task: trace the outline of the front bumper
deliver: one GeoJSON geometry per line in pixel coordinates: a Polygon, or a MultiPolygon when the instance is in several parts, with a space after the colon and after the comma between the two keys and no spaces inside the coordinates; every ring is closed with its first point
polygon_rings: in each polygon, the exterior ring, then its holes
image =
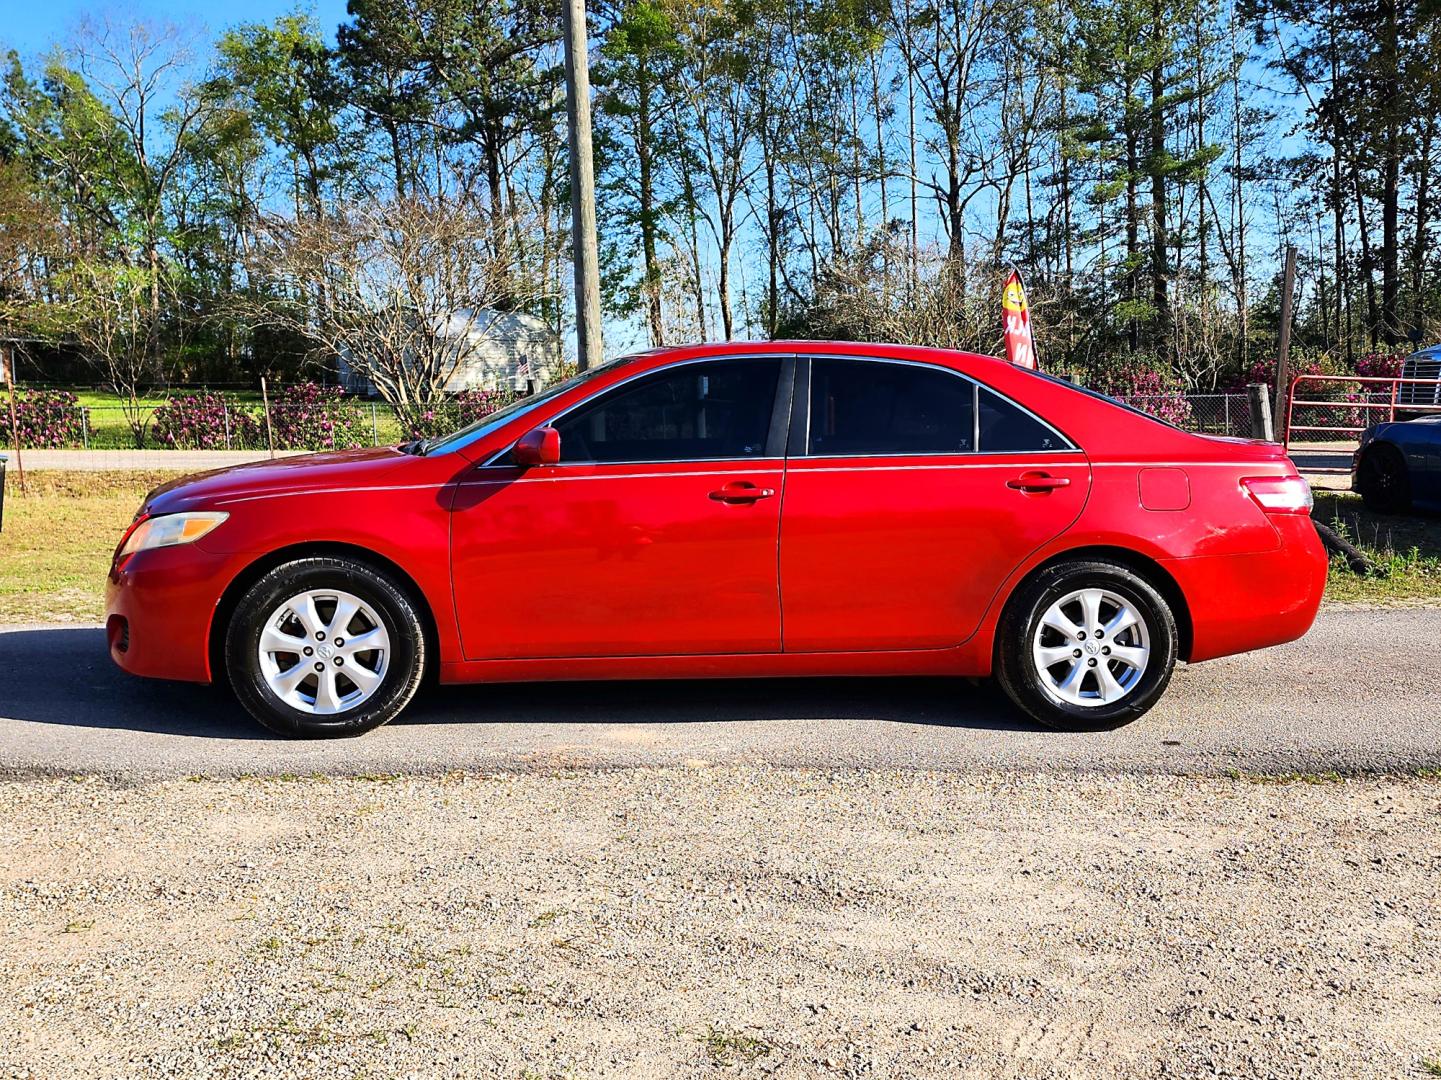
{"type": "Polygon", "coordinates": [[[211,682],[209,643],[212,623],[225,587],[238,571],[242,557],[212,554],[193,544],[137,552],[109,573],[106,600],[107,643],[113,660],[125,671],[140,676],[200,683],[211,682]]]}

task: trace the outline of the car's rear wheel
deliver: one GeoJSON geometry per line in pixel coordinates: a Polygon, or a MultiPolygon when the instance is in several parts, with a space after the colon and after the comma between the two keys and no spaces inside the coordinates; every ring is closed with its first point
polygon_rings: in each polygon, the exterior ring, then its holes
{"type": "Polygon", "coordinates": [[[416,694],[424,669],[424,635],[417,610],[404,589],[376,568],[346,558],[302,558],[271,569],[250,588],[236,606],[228,628],[225,650],[227,672],[238,699],[261,724],[280,734],[305,737],[342,737],[368,732],[394,718],[416,694]]]}
{"type": "Polygon", "coordinates": [[[1065,730],[1103,730],[1121,726],[1145,714],[1163,693],[1173,673],[1178,649],[1175,618],[1165,599],[1150,582],[1127,567],[1107,561],[1079,560],[1052,565],[1021,586],[1008,604],[998,628],[996,674],[1001,686],[1016,705],[1044,725],[1065,730]]]}
{"type": "Polygon", "coordinates": [[[1376,443],[1367,449],[1358,465],[1357,486],[1367,508],[1380,513],[1401,513],[1409,510],[1412,501],[1409,478],[1404,457],[1396,447],[1386,443],[1376,443]]]}

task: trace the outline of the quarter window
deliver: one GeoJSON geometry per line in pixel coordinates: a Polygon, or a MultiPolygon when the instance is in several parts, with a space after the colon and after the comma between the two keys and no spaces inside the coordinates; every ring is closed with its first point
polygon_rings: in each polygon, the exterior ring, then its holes
{"type": "Polygon", "coordinates": [[[978,394],[979,416],[979,450],[985,453],[1011,453],[1068,449],[1070,445],[1042,422],[987,388],[981,387],[978,394]]]}
{"type": "Polygon", "coordinates": [[[810,428],[806,452],[812,455],[952,454],[974,450],[973,383],[939,368],[871,361],[816,359],[811,366],[810,428]]]}
{"type": "Polygon", "coordinates": [[[612,391],[555,424],[560,436],[562,462],[623,463],[764,457],[780,369],[778,358],[737,359],[682,365],[643,378],[612,391]]]}

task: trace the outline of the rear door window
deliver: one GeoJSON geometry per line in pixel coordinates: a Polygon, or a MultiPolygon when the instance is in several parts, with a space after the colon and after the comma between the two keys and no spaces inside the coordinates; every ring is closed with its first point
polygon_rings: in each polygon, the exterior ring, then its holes
{"type": "Polygon", "coordinates": [[[870,456],[967,453],[974,450],[974,383],[951,372],[934,366],[851,359],[814,359],[811,366],[810,416],[806,453],[815,456],[870,456]]]}

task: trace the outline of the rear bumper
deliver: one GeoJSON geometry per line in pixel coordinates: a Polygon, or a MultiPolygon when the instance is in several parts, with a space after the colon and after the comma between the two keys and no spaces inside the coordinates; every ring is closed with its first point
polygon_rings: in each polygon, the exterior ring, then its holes
{"type": "Polygon", "coordinates": [[[213,555],[192,544],[139,552],[109,574],[106,602],[107,643],[113,660],[125,671],[140,676],[191,682],[210,682],[209,639],[212,621],[225,586],[237,569],[238,556],[213,555]]]}
{"type": "Polygon", "coordinates": [[[1163,565],[1173,575],[1187,599],[1193,629],[1189,662],[1196,662],[1288,642],[1303,636],[1313,625],[1324,591],[1329,560],[1310,517],[1302,515],[1275,515],[1271,520],[1283,540],[1279,549],[1257,554],[1202,557],[1163,561],[1163,565]]]}

